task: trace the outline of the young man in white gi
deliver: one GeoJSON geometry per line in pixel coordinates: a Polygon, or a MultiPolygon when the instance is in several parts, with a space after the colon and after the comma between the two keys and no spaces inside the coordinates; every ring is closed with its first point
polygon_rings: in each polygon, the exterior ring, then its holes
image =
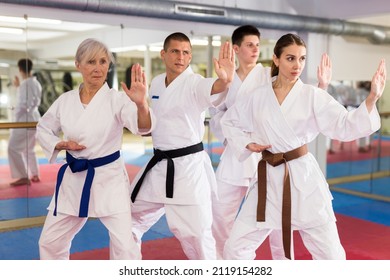
{"type": "Polygon", "coordinates": [[[346,255],[339,238],[336,225],[336,220],[332,207],[332,196],[325,178],[315,158],[307,149],[307,144],[312,141],[321,133],[331,138],[348,141],[371,134],[380,128],[380,118],[375,104],[382,94],[386,79],[385,62],[381,62],[373,78],[370,96],[356,109],[348,112],[344,107],[325,91],[302,82],[299,77],[305,67],[306,53],[306,45],[296,34],[286,34],[279,39],[275,46],[271,73],[273,77],[271,83],[257,89],[245,99],[241,99],[227,111],[221,121],[223,132],[231,145],[239,161],[245,160],[252,153],[262,153],[262,158],[258,166],[258,176],[251,181],[250,187],[225,246],[224,259],[254,259],[256,255],[255,251],[274,229],[283,230],[283,245],[286,257],[291,259],[291,240],[292,230],[298,230],[305,245],[314,259],[345,259],[346,255]]]}
{"type": "MultiPolygon", "coordinates": [[[[255,89],[264,85],[271,80],[270,67],[263,67],[262,63],[257,63],[260,53],[260,32],[255,26],[249,25],[237,27],[232,34],[232,45],[239,64],[235,72],[234,79],[229,89],[226,99],[218,107],[209,109],[212,116],[210,126],[213,133],[225,146],[219,163],[216,171],[216,175],[218,186],[217,195],[213,195],[213,233],[216,240],[217,254],[217,258],[222,258],[223,251],[225,243],[228,238],[240,205],[247,191],[251,179],[255,173],[257,168],[257,164],[260,159],[260,154],[254,153],[244,161],[240,162],[234,154],[232,146],[225,138],[221,129],[220,120],[228,109],[240,99],[245,98],[255,89]]],[[[331,79],[331,66],[327,56],[323,56],[318,72],[319,88],[326,89],[331,79]]],[[[276,230],[270,234],[270,246],[273,259],[285,259],[282,242],[281,232],[276,230]]]]}
{"type": "Polygon", "coordinates": [[[139,244],[144,233],[165,213],[170,230],[180,242],[184,252],[189,259],[216,259],[215,241],[211,231],[212,218],[211,194],[216,188],[215,174],[209,156],[203,149],[202,141],[205,129],[204,124],[205,110],[219,102],[220,98],[212,102],[211,95],[220,93],[222,99],[233,78],[234,72],[234,53],[229,42],[222,44],[218,60],[214,59],[214,66],[218,78],[205,78],[193,72],[190,66],[192,55],[192,47],[189,39],[185,34],[177,32],[170,35],[165,39],[161,57],[166,67],[166,72],[154,78],[150,86],[149,94],[157,120],[156,129],[151,133],[154,147],[154,156],[151,160],[138,174],[132,184],[134,188],[132,195],[133,232],[139,244]]]}

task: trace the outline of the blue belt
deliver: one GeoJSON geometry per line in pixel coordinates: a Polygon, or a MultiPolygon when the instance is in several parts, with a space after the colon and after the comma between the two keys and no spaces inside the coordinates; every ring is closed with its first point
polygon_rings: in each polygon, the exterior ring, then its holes
{"type": "Polygon", "coordinates": [[[86,159],[78,159],[73,157],[70,153],[66,152],[66,163],[60,168],[57,176],[57,180],[55,192],[55,201],[54,216],[58,215],[57,214],[57,202],[58,198],[59,190],[66,168],[69,166],[73,173],[79,172],[87,170],[87,173],[85,181],[82,192],[81,200],[80,202],[79,217],[88,217],[88,211],[91,187],[95,172],[94,168],[102,166],[108,164],[117,160],[120,156],[120,152],[118,151],[107,156],[90,160],[86,159]]]}

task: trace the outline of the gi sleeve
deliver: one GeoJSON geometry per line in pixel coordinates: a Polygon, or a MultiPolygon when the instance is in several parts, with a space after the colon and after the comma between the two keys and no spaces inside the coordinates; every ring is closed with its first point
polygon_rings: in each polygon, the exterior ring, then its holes
{"type": "Polygon", "coordinates": [[[220,122],[225,113],[227,109],[227,108],[224,102],[218,106],[209,108],[210,118],[211,116],[210,123],[210,127],[211,131],[215,137],[217,137],[218,140],[223,143],[225,142],[225,138],[223,134],[220,122]]]}
{"type": "Polygon", "coordinates": [[[150,133],[154,129],[156,121],[156,118],[151,107],[149,107],[149,109],[151,120],[151,128],[149,129],[139,129],[138,126],[138,120],[137,107],[135,103],[129,99],[129,97],[123,92],[119,92],[120,95],[121,93],[121,103],[122,101],[124,105],[122,108],[120,112],[120,120],[123,124],[123,126],[127,128],[132,133],[138,135],[146,135],[150,133]]]}
{"type": "Polygon", "coordinates": [[[36,136],[37,140],[40,144],[46,157],[50,163],[54,163],[60,151],[55,149],[56,144],[62,141],[60,137],[61,129],[59,114],[59,100],[57,99],[50,107],[46,113],[42,117],[39,121],[37,125],[37,132],[36,136]]]}
{"type": "Polygon", "coordinates": [[[314,94],[314,112],[319,131],[330,138],[342,141],[352,141],[356,139],[368,136],[378,130],[381,125],[379,113],[376,107],[369,113],[367,109],[365,101],[362,102],[359,107],[349,111],[326,92],[322,90],[318,89],[314,94]]]}

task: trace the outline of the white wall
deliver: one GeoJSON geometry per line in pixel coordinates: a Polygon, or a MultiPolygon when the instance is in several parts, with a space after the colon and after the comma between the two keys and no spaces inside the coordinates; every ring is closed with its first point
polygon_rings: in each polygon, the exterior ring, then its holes
{"type": "Polygon", "coordinates": [[[335,80],[371,80],[372,77],[378,65],[381,58],[385,58],[390,64],[390,45],[374,45],[363,40],[348,40],[340,36],[330,36],[330,53],[334,67],[333,75],[335,80]]]}
{"type": "MultiPolygon", "coordinates": [[[[334,67],[333,76],[335,80],[349,80],[353,81],[366,80],[371,80],[377,68],[381,58],[385,59],[387,64],[388,80],[390,80],[390,45],[375,45],[361,40],[360,42],[349,38],[345,38],[338,36],[330,36],[330,53],[334,67]]],[[[390,112],[390,83],[388,82],[383,95],[378,104],[380,112],[390,112]]],[[[384,120],[382,124],[382,130],[387,133],[390,132],[390,120],[384,120]]]]}

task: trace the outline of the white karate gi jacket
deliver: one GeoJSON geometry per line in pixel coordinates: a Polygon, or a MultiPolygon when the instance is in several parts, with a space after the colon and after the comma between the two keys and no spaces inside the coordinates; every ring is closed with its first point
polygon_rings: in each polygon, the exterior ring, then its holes
{"type": "MultiPolygon", "coordinates": [[[[78,89],[64,93],[54,102],[39,122],[37,128],[37,138],[42,147],[45,154],[51,163],[54,163],[59,152],[54,146],[61,141],[61,131],[65,140],[72,140],[87,147],[80,151],[69,151],[76,158],[93,159],[109,155],[121,149],[123,130],[126,126],[133,134],[148,134],[153,128],[155,120],[151,109],[152,125],[151,130],[138,130],[137,107],[124,92],[119,92],[108,87],[106,82],[85,108],[81,102],[78,89]]],[[[117,160],[104,166],[95,168],[95,175],[92,183],[88,213],[88,217],[102,217],[127,211],[130,207],[129,178],[122,157],[117,160]]],[[[82,191],[87,171],[72,173],[69,167],[65,171],[58,197],[57,212],[78,216],[82,191]]],[[[48,209],[54,210],[54,195],[48,209]]]]}
{"type": "Polygon", "coordinates": [[[17,90],[17,103],[15,107],[14,117],[16,122],[32,122],[37,121],[41,118],[38,108],[41,102],[42,94],[42,89],[41,85],[35,77],[30,77],[30,78],[23,80],[20,84],[17,90]]]}
{"type": "MultiPolygon", "coordinates": [[[[248,97],[242,99],[229,109],[221,121],[223,133],[233,147],[237,157],[241,160],[245,160],[251,153],[246,147],[248,143],[272,144],[271,153],[287,152],[313,141],[320,132],[333,139],[344,141],[349,141],[372,134],[380,128],[380,117],[375,107],[369,115],[364,101],[357,109],[349,112],[338,102],[325,91],[298,80],[280,106],[272,88],[272,83],[256,90],[248,97]]],[[[324,224],[335,219],[331,203],[332,197],[326,179],[313,155],[309,153],[287,163],[290,172],[292,204],[292,229],[301,229],[313,227],[324,224]]],[[[267,164],[267,191],[266,220],[261,227],[281,229],[281,218],[283,179],[285,171],[283,163],[275,168],[267,164]]],[[[253,213],[245,217],[247,223],[252,223],[256,221],[256,205],[252,205],[253,213]]],[[[257,187],[257,173],[251,184],[250,190],[257,187]]]]}
{"type": "Polygon", "coordinates": [[[255,90],[255,89],[264,85],[271,80],[270,69],[269,67],[263,67],[262,64],[257,64],[250,72],[243,82],[235,72],[235,74],[233,82],[229,89],[226,99],[223,103],[216,108],[216,112],[213,116],[210,122],[210,126],[213,133],[221,142],[225,144],[225,147],[220,159],[216,172],[217,179],[229,184],[239,186],[248,186],[251,179],[256,172],[257,164],[260,159],[260,155],[253,153],[244,161],[240,162],[233,152],[233,148],[223,135],[220,120],[228,109],[236,103],[238,99],[245,98],[255,90]]]}
{"type": "MultiPolygon", "coordinates": [[[[12,178],[24,178],[35,175],[39,175],[39,171],[38,162],[34,150],[36,139],[35,140],[36,131],[32,129],[17,128],[19,129],[10,129],[9,148],[8,154],[11,173],[12,178]]],[[[17,89],[17,102],[13,114],[13,120],[16,122],[31,122],[38,121],[41,117],[38,108],[41,102],[42,92],[42,86],[35,77],[30,77],[23,80],[17,89]]]]}
{"type": "MultiPolygon", "coordinates": [[[[206,78],[194,73],[190,67],[178,76],[167,88],[165,84],[165,73],[154,78],[150,87],[149,94],[157,121],[156,126],[152,133],[153,144],[154,148],[162,150],[169,150],[181,148],[197,144],[203,140],[205,129],[204,122],[206,109],[221,102],[226,93],[220,93],[218,99],[212,102],[211,91],[215,78],[206,78]]],[[[166,186],[167,160],[165,159],[156,164],[146,175],[136,200],[168,204],[193,205],[197,204],[210,203],[211,190],[216,190],[216,183],[214,171],[209,157],[206,151],[203,151],[173,159],[175,167],[173,198],[166,198],[166,186]]],[[[145,167],[137,175],[132,184],[133,188],[145,167]]]]}

